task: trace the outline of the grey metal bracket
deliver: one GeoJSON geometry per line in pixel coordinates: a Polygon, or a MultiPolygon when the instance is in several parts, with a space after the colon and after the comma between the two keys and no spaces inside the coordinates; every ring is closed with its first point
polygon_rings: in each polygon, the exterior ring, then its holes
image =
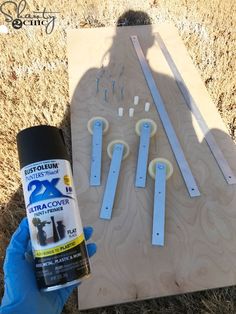
{"type": "Polygon", "coordinates": [[[105,190],[103,197],[102,205],[100,213],[100,218],[104,219],[109,220],[111,219],[112,213],[115,197],[118,180],[120,172],[121,164],[123,156],[124,146],[123,144],[119,143],[118,143],[114,145],[111,162],[107,180],[105,190]]]}
{"type": "Polygon", "coordinates": [[[201,129],[207,143],[221,171],[225,179],[228,184],[236,184],[236,177],[233,172],[225,158],[216,141],[214,137],[210,131],[197,105],[187,87],[182,76],[176,66],[170,54],[159,33],[155,34],[156,39],[175,78],[177,84],[182,94],[189,109],[192,113],[196,119],[201,129]]]}

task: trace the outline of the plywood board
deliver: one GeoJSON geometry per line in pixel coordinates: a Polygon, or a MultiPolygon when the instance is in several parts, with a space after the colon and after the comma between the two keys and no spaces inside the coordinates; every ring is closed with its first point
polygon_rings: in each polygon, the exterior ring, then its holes
{"type": "Polygon", "coordinates": [[[165,24],[157,26],[149,26],[72,30],[68,34],[69,76],[70,87],[72,144],[74,176],[83,224],[94,226],[94,234],[93,239],[98,245],[97,255],[92,259],[92,276],[79,287],[79,309],[87,309],[131,301],[176,294],[236,284],[236,187],[226,183],[194,119],[191,115],[175,82],[172,73],[155,40],[155,32],[160,33],[176,64],[232,169],[236,172],[236,150],[220,117],[186,51],[174,27],[165,24]],[[155,157],[164,157],[170,160],[174,167],[174,173],[167,184],[165,247],[152,247],[151,240],[154,182],[148,176],[146,189],[134,188],[134,180],[139,139],[134,130],[136,121],[145,117],[154,119],[158,127],[157,134],[151,139],[149,160],[155,157]],[[191,199],[189,196],[158,116],[130,39],[129,35],[138,35],[140,43],[148,61],[174,127],[201,192],[201,197],[191,199]],[[109,142],[120,137],[129,144],[131,152],[128,158],[123,162],[111,222],[99,219],[100,208],[110,162],[105,149],[109,142]],[[87,121],[94,116],[103,116],[110,122],[110,129],[104,137],[102,172],[102,186],[95,188],[89,186],[91,136],[87,129],[87,121]],[[135,110],[134,118],[128,118],[128,108],[133,107],[133,98],[137,94],[141,100],[135,110]],[[149,113],[144,113],[144,105],[147,101],[152,104],[149,113]],[[120,119],[117,114],[118,107],[124,107],[124,116],[120,119]],[[96,76],[101,76],[98,95],[96,93],[96,76]],[[104,101],[104,88],[109,90],[108,102],[104,101]],[[112,80],[116,80],[114,96],[112,92],[112,80]],[[124,85],[124,101],[120,96],[120,90],[124,85]]]}

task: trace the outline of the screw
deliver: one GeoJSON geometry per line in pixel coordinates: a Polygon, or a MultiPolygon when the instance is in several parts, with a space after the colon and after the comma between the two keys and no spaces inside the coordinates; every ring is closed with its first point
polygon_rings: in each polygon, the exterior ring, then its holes
{"type": "Polygon", "coordinates": [[[99,78],[97,78],[96,81],[96,93],[100,92],[99,91],[99,78]]]}
{"type": "Polygon", "coordinates": [[[100,121],[96,121],[95,124],[96,126],[100,126],[101,124],[101,122],[100,121]]]}
{"type": "Polygon", "coordinates": [[[124,98],[124,87],[121,87],[121,100],[125,99],[124,98]]]}
{"type": "Polygon", "coordinates": [[[112,92],[114,95],[115,91],[115,80],[112,80],[112,92]]]}
{"type": "Polygon", "coordinates": [[[108,102],[107,101],[107,97],[108,99],[107,95],[108,97],[108,90],[106,88],[104,91],[104,101],[108,102]]]}

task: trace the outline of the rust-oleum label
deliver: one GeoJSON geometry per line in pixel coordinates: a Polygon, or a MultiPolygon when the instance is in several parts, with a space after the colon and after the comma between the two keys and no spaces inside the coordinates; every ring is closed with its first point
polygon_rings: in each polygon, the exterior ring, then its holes
{"type": "Polygon", "coordinates": [[[24,195],[34,258],[35,256],[36,275],[40,288],[45,288],[66,283],[83,277],[89,274],[90,270],[78,205],[73,182],[70,164],[67,160],[56,159],[38,162],[28,165],[21,169],[21,173],[24,195]]]}

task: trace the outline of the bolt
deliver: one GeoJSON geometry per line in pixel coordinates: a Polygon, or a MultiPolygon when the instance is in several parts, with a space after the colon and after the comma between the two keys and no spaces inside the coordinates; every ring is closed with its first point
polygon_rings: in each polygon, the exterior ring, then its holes
{"type": "Polygon", "coordinates": [[[107,103],[108,90],[106,88],[104,91],[104,99],[107,103]]]}
{"type": "Polygon", "coordinates": [[[101,122],[100,121],[96,121],[95,124],[95,126],[100,126],[101,124],[101,122]]]}
{"type": "Polygon", "coordinates": [[[99,78],[97,78],[96,81],[96,93],[100,92],[99,91],[99,78]]]}
{"type": "Polygon", "coordinates": [[[115,91],[115,80],[113,80],[112,83],[112,92],[114,95],[115,91]]]}
{"type": "Polygon", "coordinates": [[[123,100],[124,96],[124,87],[121,87],[121,100],[123,100]]]}
{"type": "Polygon", "coordinates": [[[115,145],[115,149],[118,151],[121,151],[122,147],[122,144],[119,143],[115,145]]]}

